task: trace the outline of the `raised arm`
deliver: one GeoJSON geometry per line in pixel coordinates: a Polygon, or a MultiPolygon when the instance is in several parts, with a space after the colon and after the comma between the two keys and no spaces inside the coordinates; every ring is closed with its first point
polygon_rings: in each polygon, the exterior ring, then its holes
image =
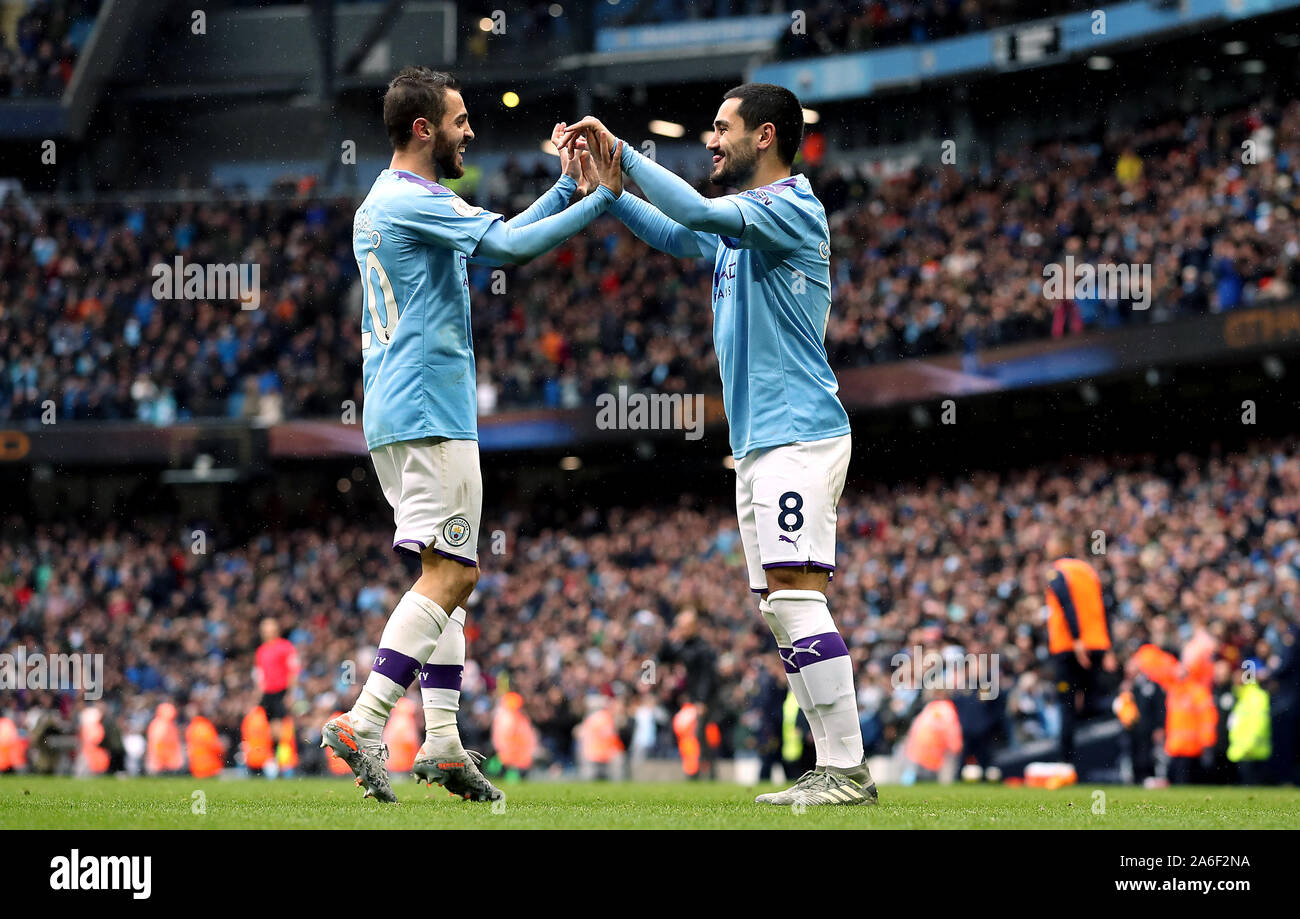
{"type": "Polygon", "coordinates": [[[590,194],[599,184],[585,142],[572,148],[558,146],[568,125],[563,122],[554,125],[551,141],[560,158],[561,175],[555,184],[542,195],[527,209],[506,222],[507,227],[517,229],[559,212],[569,205],[576,191],[580,200],[590,194]]]}
{"type": "Polygon", "coordinates": [[[670,219],[690,230],[705,232],[721,236],[739,237],[744,229],[744,219],[739,207],[727,198],[709,199],[699,194],[688,182],[625,144],[622,160],[624,170],[640,187],[649,201],[670,219]]]}
{"type": "MultiPolygon", "coordinates": [[[[569,175],[562,175],[555,185],[541,196],[528,208],[510,220],[504,221],[503,226],[510,230],[519,230],[547,217],[562,211],[567,207],[577,183],[569,175]]],[[[496,267],[506,262],[480,255],[477,249],[469,260],[472,264],[496,267]]]]}
{"type": "Polygon", "coordinates": [[[591,155],[600,184],[596,190],[579,204],[520,228],[512,228],[498,221],[494,223],[480,239],[473,254],[479,257],[513,263],[524,263],[553,248],[582,229],[607,209],[622,193],[622,172],[619,159],[621,147],[601,138],[591,145],[591,155]]]}
{"type": "Polygon", "coordinates": [[[693,258],[710,257],[716,253],[719,240],[717,235],[692,230],[670,219],[654,206],[629,193],[625,193],[610,207],[610,213],[622,222],[641,240],[654,248],[680,258],[693,258]]]}
{"type": "MultiPolygon", "coordinates": [[[[688,182],[623,143],[622,166],[627,175],[637,182],[649,201],[670,219],[689,229],[738,238],[744,231],[745,223],[740,208],[728,198],[710,199],[700,195],[688,182]]],[[[564,143],[575,143],[580,133],[586,135],[589,146],[597,136],[612,142],[612,136],[598,119],[588,115],[577,123],[566,127],[563,132],[564,143]]]]}
{"type": "Polygon", "coordinates": [[[507,228],[518,229],[562,211],[568,204],[577,186],[575,180],[567,175],[562,175],[553,186],[536,199],[527,209],[504,223],[507,228]]]}
{"type": "Polygon", "coordinates": [[[584,228],[599,215],[605,213],[615,199],[614,194],[603,185],[579,204],[521,227],[513,227],[502,221],[495,222],[481,238],[474,252],[474,257],[501,263],[522,264],[555,247],[584,228]]]}

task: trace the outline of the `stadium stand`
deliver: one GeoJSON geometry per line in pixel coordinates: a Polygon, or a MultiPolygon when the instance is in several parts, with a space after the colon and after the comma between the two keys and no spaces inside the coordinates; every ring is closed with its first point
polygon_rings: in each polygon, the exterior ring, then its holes
{"type": "MultiPolygon", "coordinates": [[[[806,16],[804,30],[787,32],[780,46],[781,56],[796,57],[924,42],[986,30],[1022,21],[1091,7],[1079,0],[1058,0],[1054,2],[1025,3],[1015,0],[907,0],[899,3],[871,0],[843,3],[822,1],[797,7],[806,16]]],[[[596,7],[598,23],[606,27],[716,20],[730,17],[793,14],[787,4],[765,0],[708,0],[704,3],[681,0],[655,0],[651,2],[604,4],[596,7]]]]}
{"type": "MultiPolygon", "coordinates": [[[[1263,100],[1218,116],[1163,119],[1141,130],[1007,151],[988,170],[919,167],[891,180],[868,179],[843,164],[809,170],[831,217],[836,305],[827,331],[827,348],[836,369],[1275,303],[1300,285],[1300,234],[1290,202],[1300,174],[1300,103],[1263,100]],[[1078,263],[1102,261],[1153,265],[1153,289],[1147,310],[1119,300],[1044,299],[1040,267],[1070,256],[1078,263]],[[1242,142],[1254,142],[1258,163],[1241,165],[1242,142]]],[[[348,242],[353,202],[305,198],[246,203],[224,200],[170,204],[59,205],[9,198],[0,218],[0,419],[36,419],[49,398],[67,419],[139,419],[156,423],[198,417],[278,419],[336,415],[344,399],[359,399],[358,282],[348,242]],[[244,311],[237,302],[158,301],[149,268],[177,257],[200,262],[256,262],[262,267],[261,309],[244,311]]],[[[610,219],[555,252],[509,273],[508,296],[490,295],[493,273],[481,268],[472,274],[474,331],[479,360],[481,413],[512,407],[575,407],[622,383],[674,392],[716,391],[708,309],[709,264],[681,262],[651,251],[610,219]]],[[[510,167],[509,188],[544,190],[552,176],[510,167]]],[[[489,199],[480,203],[513,213],[513,202],[489,199]]]]}
{"type": "MultiPolygon", "coordinates": [[[[967,653],[1000,656],[998,694],[982,701],[974,691],[955,693],[968,755],[989,766],[994,750],[1022,748],[1058,731],[1043,623],[1043,547],[1048,536],[1083,521],[1109,535],[1103,553],[1088,556],[1101,575],[1117,657],[1104,664],[1103,694],[1152,689],[1120,664],[1147,641],[1178,655],[1191,643],[1205,644],[1226,668],[1215,674],[1215,695],[1231,694],[1231,669],[1252,660],[1265,690],[1290,706],[1300,690],[1297,630],[1288,617],[1300,590],[1300,451],[1290,440],[1258,443],[1241,452],[1087,458],[1038,467],[851,488],[840,507],[839,573],[829,595],[856,664],[864,734],[873,753],[890,751],[932,694],[898,679],[898,655],[932,651],[960,661],[967,653]]],[[[257,697],[248,680],[262,617],[279,616],[304,658],[303,768],[312,768],[310,730],[352,699],[371,653],[356,637],[374,634],[407,582],[391,557],[391,529],[377,517],[366,527],[315,506],[305,518],[243,532],[232,522],[213,529],[210,552],[189,552],[193,521],[144,515],[103,527],[6,519],[5,528],[22,537],[0,544],[0,653],[28,645],[66,652],[107,648],[103,705],[121,709],[124,732],[142,732],[158,703],[171,702],[190,717],[209,716],[237,751],[240,722],[257,697]]],[[[781,677],[774,645],[742,588],[743,562],[731,505],[684,496],[673,506],[575,509],[576,525],[555,526],[547,503],[503,513],[489,498],[485,529],[510,533],[508,552],[487,556],[472,609],[462,722],[467,741],[487,745],[495,697],[507,688],[520,694],[551,764],[572,764],[573,731],[590,696],[613,699],[616,722],[630,736],[636,710],[657,711],[651,753],[673,754],[665,718],[682,699],[684,672],[670,663],[648,684],[643,662],[656,660],[673,614],[689,605],[704,613],[704,639],[718,651],[720,752],[762,754],[774,741],[763,711],[781,677]]],[[[65,724],[78,716],[72,694],[28,692],[17,694],[17,720],[32,729],[53,713],[65,724]]],[[[1274,710],[1275,772],[1295,768],[1294,718],[1274,710]]],[[[1223,716],[1207,779],[1236,782],[1223,716]]],[[[1133,736],[1146,746],[1164,722],[1158,707],[1146,706],[1133,736]]]]}
{"type": "Polygon", "coordinates": [[[93,26],[94,19],[100,5],[99,0],[11,0],[0,5],[0,99],[7,97],[60,96],[71,79],[76,59],[93,26]]]}
{"type": "Polygon", "coordinates": [[[804,9],[810,24],[803,32],[789,31],[782,35],[780,56],[793,58],[925,42],[983,31],[1054,14],[1090,9],[1095,5],[1073,0],[1029,4],[1008,0],[1001,2],[981,2],[977,0],[922,0],[901,3],[868,0],[845,4],[823,0],[804,9]]]}

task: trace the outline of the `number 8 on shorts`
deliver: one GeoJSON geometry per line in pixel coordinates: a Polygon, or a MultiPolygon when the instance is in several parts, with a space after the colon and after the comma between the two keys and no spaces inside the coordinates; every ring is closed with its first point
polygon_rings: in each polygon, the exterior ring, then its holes
{"type": "Polygon", "coordinates": [[[766,568],[807,565],[831,572],[835,570],[836,508],[844,486],[850,454],[850,434],[824,440],[789,444],[750,452],[736,462],[737,512],[751,589],[759,591],[767,589],[766,568]]]}

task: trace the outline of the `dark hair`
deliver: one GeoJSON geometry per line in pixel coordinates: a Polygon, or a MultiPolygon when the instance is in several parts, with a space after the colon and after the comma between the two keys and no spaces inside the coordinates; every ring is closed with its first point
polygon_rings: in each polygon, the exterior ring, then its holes
{"type": "Polygon", "coordinates": [[[802,142],[804,121],[802,106],[795,94],[786,88],[777,85],[764,83],[746,83],[730,90],[724,96],[724,100],[735,98],[741,100],[736,112],[749,131],[769,122],[774,125],[776,133],[776,150],[783,164],[792,164],[802,142]]]}
{"type": "Polygon", "coordinates": [[[405,67],[392,79],[384,96],[383,116],[386,129],[394,149],[403,149],[412,138],[412,123],[419,117],[427,118],[438,130],[445,113],[445,96],[447,90],[460,90],[460,84],[455,76],[446,72],[434,71],[426,67],[405,67]]]}

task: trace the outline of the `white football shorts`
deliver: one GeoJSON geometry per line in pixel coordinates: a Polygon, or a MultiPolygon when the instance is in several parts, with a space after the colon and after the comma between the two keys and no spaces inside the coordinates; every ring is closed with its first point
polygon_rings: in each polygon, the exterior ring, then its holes
{"type": "Polygon", "coordinates": [[[384,496],[393,508],[395,522],[394,549],[420,554],[430,546],[439,554],[468,565],[477,566],[477,549],[482,503],[482,482],[477,441],[434,437],[387,444],[372,450],[371,455],[384,496]]]}
{"type": "Polygon", "coordinates": [[[808,565],[834,573],[835,564],[837,506],[843,490],[851,453],[851,435],[846,434],[829,439],[795,443],[753,451],[735,463],[738,523],[752,591],[767,590],[766,568],[808,565]]]}

